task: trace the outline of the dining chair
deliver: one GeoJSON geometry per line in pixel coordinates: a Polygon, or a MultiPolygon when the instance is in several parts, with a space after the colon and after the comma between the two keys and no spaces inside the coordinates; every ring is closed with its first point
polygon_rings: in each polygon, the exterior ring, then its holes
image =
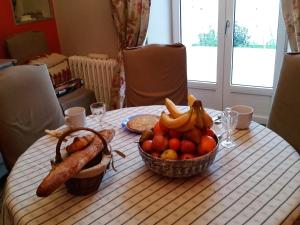
{"type": "Polygon", "coordinates": [[[125,80],[126,85],[125,96],[125,102],[126,106],[134,106],[155,105],[164,104],[164,99],[167,97],[173,100],[178,105],[187,105],[187,94],[188,90],[187,85],[186,50],[185,46],[181,44],[164,45],[154,44],[143,46],[130,48],[126,48],[123,52],[124,58],[125,80]]]}
{"type": "Polygon", "coordinates": [[[13,66],[0,71],[0,103],[1,107],[0,114],[0,149],[6,165],[8,169],[11,169],[18,158],[27,148],[39,138],[45,134],[44,129],[55,129],[62,125],[64,122],[63,114],[50,79],[46,65],[23,65],[21,66],[13,66]]]}
{"type": "Polygon", "coordinates": [[[300,88],[300,53],[287,53],[284,57],[279,79],[273,101],[271,111],[267,125],[269,128],[277,133],[290,143],[300,154],[300,88]]]}
{"type": "Polygon", "coordinates": [[[12,59],[16,59],[17,64],[46,64],[48,68],[48,73],[51,77],[52,83],[56,90],[58,96],[58,100],[64,112],[68,107],[80,106],[86,108],[87,115],[91,114],[89,105],[97,100],[94,91],[88,89],[83,86],[78,85],[74,85],[75,74],[71,74],[69,66],[68,57],[61,54],[51,52],[47,45],[47,41],[43,32],[37,31],[28,31],[15,34],[5,39],[5,45],[9,55],[12,59]]]}

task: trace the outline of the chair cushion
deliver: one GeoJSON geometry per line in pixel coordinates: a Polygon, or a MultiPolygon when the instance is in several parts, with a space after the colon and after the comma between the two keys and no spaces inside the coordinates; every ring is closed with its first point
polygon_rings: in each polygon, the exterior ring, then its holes
{"type": "Polygon", "coordinates": [[[29,60],[28,64],[46,64],[51,78],[52,84],[56,87],[63,83],[67,82],[72,78],[70,70],[68,63],[68,60],[66,56],[56,53],[52,53],[41,57],[37,57],[33,59],[29,60]]]}

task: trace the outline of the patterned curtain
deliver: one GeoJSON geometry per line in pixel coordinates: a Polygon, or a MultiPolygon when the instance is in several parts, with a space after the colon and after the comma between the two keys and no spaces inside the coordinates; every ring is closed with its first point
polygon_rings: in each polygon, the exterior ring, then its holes
{"type": "Polygon", "coordinates": [[[292,52],[300,52],[300,0],[281,0],[282,10],[284,18],[287,33],[290,46],[292,52]]]}
{"type": "Polygon", "coordinates": [[[113,86],[111,96],[111,104],[110,108],[113,109],[119,108],[123,106],[123,103],[125,94],[125,81],[122,50],[128,47],[132,47],[141,45],[144,43],[147,31],[150,11],[151,0],[111,0],[112,10],[112,14],[117,31],[118,35],[119,47],[119,53],[118,57],[119,67],[115,73],[113,80],[113,86]]]}

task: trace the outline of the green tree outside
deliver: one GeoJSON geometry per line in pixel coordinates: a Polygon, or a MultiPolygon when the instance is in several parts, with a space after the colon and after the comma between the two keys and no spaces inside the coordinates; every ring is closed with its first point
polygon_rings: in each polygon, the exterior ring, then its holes
{"type": "MultiPolygon", "coordinates": [[[[255,48],[262,48],[275,49],[276,47],[276,40],[273,38],[264,44],[254,42],[250,42],[250,37],[252,37],[248,34],[248,30],[246,27],[240,26],[236,23],[235,26],[233,34],[233,45],[234,47],[255,48]]],[[[217,39],[217,35],[216,31],[212,28],[211,27],[207,33],[202,33],[198,34],[198,42],[192,44],[192,46],[201,46],[216,47],[218,43],[217,39]]]]}

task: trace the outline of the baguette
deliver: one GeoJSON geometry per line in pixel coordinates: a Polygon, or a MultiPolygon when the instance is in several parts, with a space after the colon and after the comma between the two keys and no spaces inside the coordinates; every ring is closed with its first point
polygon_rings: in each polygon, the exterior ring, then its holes
{"type": "MultiPolygon", "coordinates": [[[[84,148],[84,150],[74,152],[74,153],[67,157],[61,162],[59,164],[55,164],[52,168],[47,176],[46,176],[38,187],[36,193],[38,197],[47,197],[62,184],[80,172],[83,167],[91,160],[102,151],[104,147],[102,141],[98,137],[94,137],[92,141],[88,146],[84,148]]],[[[107,142],[111,141],[114,135],[114,130],[106,130],[101,133],[107,142]]]]}
{"type": "MultiPolygon", "coordinates": [[[[89,145],[93,140],[95,136],[94,133],[93,135],[89,135],[81,137],[75,137],[73,141],[73,143],[66,147],[66,150],[68,154],[71,154],[75,152],[83,149],[89,145]]],[[[111,133],[115,130],[103,130],[99,132],[101,135],[107,138],[106,140],[108,143],[111,142],[111,141],[114,136],[114,132],[113,134],[111,133]]]]}
{"type": "Polygon", "coordinates": [[[75,137],[73,141],[73,143],[66,147],[66,150],[68,154],[71,154],[77,151],[79,151],[83,149],[89,145],[90,144],[91,144],[94,139],[95,135],[89,135],[87,136],[79,137],[75,137]]]}

